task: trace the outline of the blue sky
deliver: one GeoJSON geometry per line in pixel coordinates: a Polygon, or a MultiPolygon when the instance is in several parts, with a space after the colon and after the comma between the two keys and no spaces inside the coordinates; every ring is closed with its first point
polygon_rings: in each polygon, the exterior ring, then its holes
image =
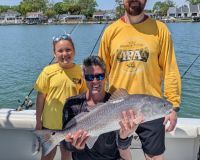
{"type": "MultiPolygon", "coordinates": [[[[99,8],[104,9],[104,8],[106,9],[110,9],[115,8],[116,4],[115,5],[115,0],[96,0],[99,5],[98,9],[99,8]]],[[[148,9],[152,9],[155,2],[160,1],[165,1],[163,0],[147,0],[146,8],[148,9]]],[[[180,6],[187,3],[185,1],[187,0],[172,0],[177,4],[175,5],[180,6]]]]}
{"type": "MultiPolygon", "coordinates": [[[[115,0],[96,0],[98,4],[98,8],[103,9],[111,9],[115,8],[116,5],[115,0]]],[[[0,5],[17,5],[19,4],[21,0],[0,0],[0,5]]],[[[147,9],[152,9],[153,5],[156,1],[160,1],[158,0],[147,0],[146,10],[147,9]]],[[[184,2],[187,0],[173,0],[176,4],[178,6],[180,6],[187,3],[184,2]]],[[[50,0],[56,2],[58,1],[62,1],[60,0],[50,0]]],[[[162,1],[164,0],[160,0],[162,1]]]]}

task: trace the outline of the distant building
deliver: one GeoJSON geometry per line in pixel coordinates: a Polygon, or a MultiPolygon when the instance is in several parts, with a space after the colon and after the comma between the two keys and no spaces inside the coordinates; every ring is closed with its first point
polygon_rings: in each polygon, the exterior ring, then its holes
{"type": "Polygon", "coordinates": [[[171,7],[168,9],[167,16],[173,17],[177,18],[176,17],[186,18],[187,17],[200,17],[200,4],[196,4],[198,5],[184,5],[178,8],[176,7],[171,7]]]}
{"type": "Polygon", "coordinates": [[[189,5],[190,16],[193,17],[199,17],[200,15],[200,7],[199,9],[200,5],[200,4],[196,5],[189,5]]]}
{"type": "Polygon", "coordinates": [[[44,15],[43,12],[28,12],[26,15],[26,16],[25,20],[26,24],[37,24],[45,22],[47,19],[44,15]]]}
{"type": "Polygon", "coordinates": [[[93,20],[101,21],[105,19],[104,17],[105,13],[105,11],[97,11],[93,14],[93,18],[92,16],[93,20]]]}
{"type": "Polygon", "coordinates": [[[73,15],[67,14],[64,14],[57,16],[60,22],[64,22],[62,23],[69,22],[73,22],[71,23],[76,22],[82,22],[87,18],[83,15],[73,15]]]}
{"type": "Polygon", "coordinates": [[[186,5],[184,5],[180,7],[180,15],[177,16],[182,17],[183,17],[183,18],[191,16],[189,14],[189,7],[186,5]]]}
{"type": "Polygon", "coordinates": [[[20,14],[19,12],[11,10],[6,11],[8,12],[4,12],[0,14],[0,24],[19,24],[23,23],[23,18],[20,14]]]}
{"type": "Polygon", "coordinates": [[[96,21],[109,20],[113,20],[117,17],[116,16],[115,10],[108,10],[104,11],[98,11],[94,13],[92,18],[94,18],[92,19],[96,21]]]}
{"type": "Polygon", "coordinates": [[[114,10],[107,10],[105,14],[104,15],[105,20],[112,20],[116,19],[116,11],[114,10]]]}
{"type": "Polygon", "coordinates": [[[167,14],[167,16],[174,17],[178,17],[178,8],[174,7],[169,7],[167,14]]]}

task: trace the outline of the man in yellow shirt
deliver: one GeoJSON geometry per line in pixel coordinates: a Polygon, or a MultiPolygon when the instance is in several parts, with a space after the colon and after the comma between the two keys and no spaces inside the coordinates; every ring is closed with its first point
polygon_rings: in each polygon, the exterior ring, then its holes
{"type": "Polygon", "coordinates": [[[173,103],[174,111],[169,115],[164,118],[144,124],[140,125],[137,131],[141,141],[147,159],[159,160],[163,160],[164,158],[163,154],[165,149],[164,141],[165,135],[165,130],[169,132],[173,130],[177,121],[177,116],[176,112],[179,110],[181,93],[181,81],[172,41],[171,36],[165,24],[156,20],[149,18],[144,12],[144,8],[146,4],[146,0],[123,0],[125,10],[125,14],[118,20],[109,26],[104,33],[100,44],[99,55],[106,63],[106,68],[109,73],[109,91],[112,93],[115,89],[122,88],[126,89],[131,94],[147,94],[159,97],[164,97],[168,100],[173,103]],[[162,94],[162,82],[164,82],[164,91],[162,94]],[[168,127],[163,126],[169,121],[170,122],[168,127]]]}

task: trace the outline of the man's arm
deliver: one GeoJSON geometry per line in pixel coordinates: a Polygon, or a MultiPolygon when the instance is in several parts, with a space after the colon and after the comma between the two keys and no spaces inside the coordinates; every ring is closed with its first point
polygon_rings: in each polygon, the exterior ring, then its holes
{"type": "Polygon", "coordinates": [[[180,106],[181,96],[181,79],[177,63],[175,53],[172,39],[170,33],[165,25],[165,29],[163,26],[162,31],[163,32],[160,31],[162,36],[160,36],[160,49],[161,47],[159,58],[159,65],[161,68],[163,74],[164,88],[164,97],[168,100],[173,104],[173,107],[178,107],[180,106]]]}
{"type": "Polygon", "coordinates": [[[167,124],[168,120],[170,123],[166,130],[168,132],[172,131],[175,127],[177,122],[177,113],[175,113],[179,110],[181,99],[181,80],[179,71],[176,59],[175,53],[171,36],[167,28],[168,27],[164,28],[160,35],[162,35],[160,39],[161,51],[160,50],[159,61],[159,65],[160,65],[163,72],[164,88],[164,97],[168,100],[173,104],[174,110],[170,113],[172,114],[167,115],[165,118],[164,124],[167,124]]]}

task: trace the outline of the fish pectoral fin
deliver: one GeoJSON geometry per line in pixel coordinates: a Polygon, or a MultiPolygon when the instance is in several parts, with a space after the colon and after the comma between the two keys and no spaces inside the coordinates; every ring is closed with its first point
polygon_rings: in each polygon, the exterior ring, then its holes
{"type": "Polygon", "coordinates": [[[89,149],[91,149],[94,145],[98,138],[99,137],[89,137],[89,138],[86,143],[89,149]]]}

